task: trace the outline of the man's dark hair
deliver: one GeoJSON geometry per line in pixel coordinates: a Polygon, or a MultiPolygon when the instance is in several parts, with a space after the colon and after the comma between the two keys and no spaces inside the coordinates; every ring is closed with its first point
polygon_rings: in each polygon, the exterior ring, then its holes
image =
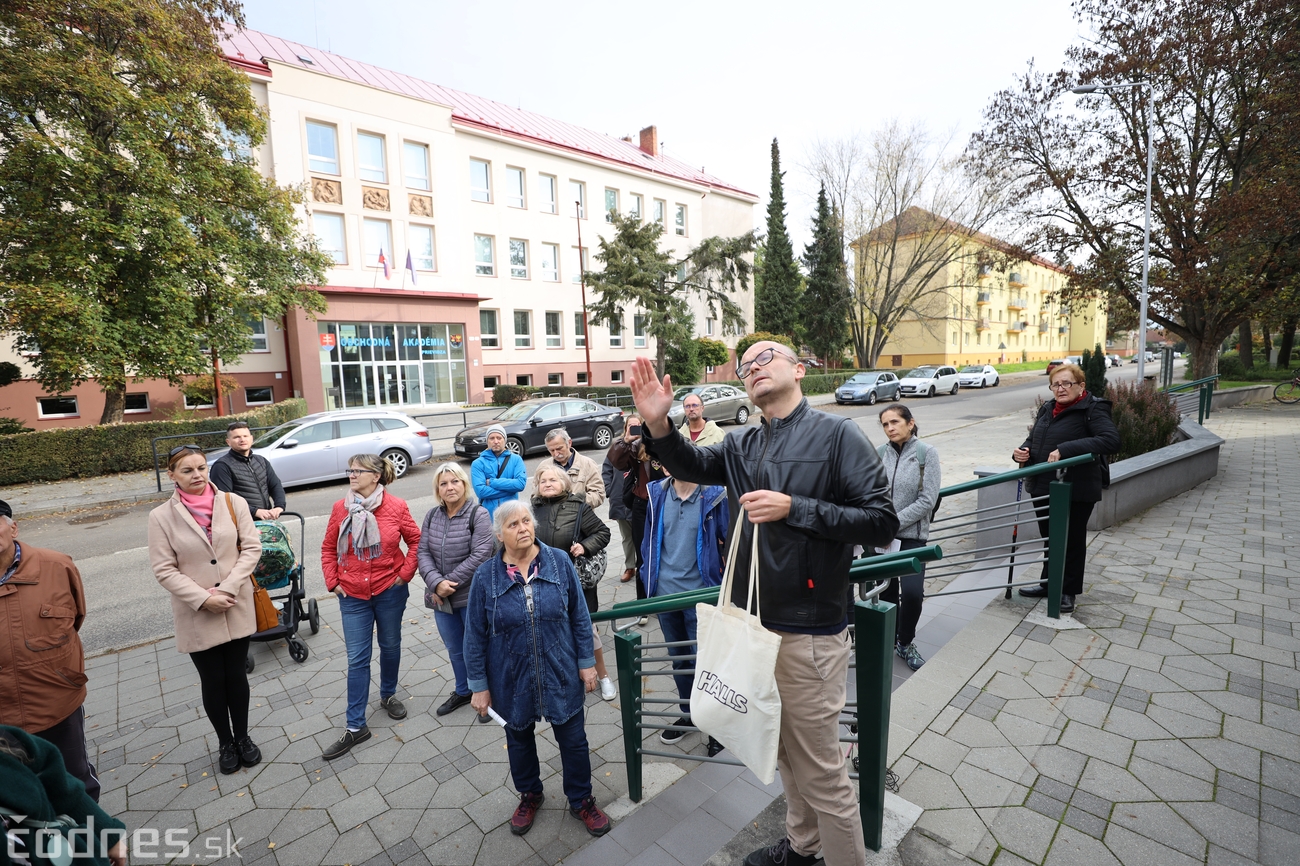
{"type": "Polygon", "coordinates": [[[228,424],[227,429],[227,433],[228,433],[241,428],[250,430],[249,425],[246,421],[239,420],[241,421],[233,421],[228,424]]]}

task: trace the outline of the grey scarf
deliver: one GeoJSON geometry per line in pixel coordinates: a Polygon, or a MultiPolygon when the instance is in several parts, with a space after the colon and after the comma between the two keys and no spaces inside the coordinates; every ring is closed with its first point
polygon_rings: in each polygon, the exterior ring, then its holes
{"type": "Polygon", "coordinates": [[[345,496],[343,501],[348,511],[347,515],[341,523],[337,542],[338,562],[342,565],[348,551],[350,535],[352,549],[359,560],[371,560],[381,553],[380,534],[374,512],[382,503],[385,487],[380,483],[369,497],[363,498],[351,491],[345,496]]]}

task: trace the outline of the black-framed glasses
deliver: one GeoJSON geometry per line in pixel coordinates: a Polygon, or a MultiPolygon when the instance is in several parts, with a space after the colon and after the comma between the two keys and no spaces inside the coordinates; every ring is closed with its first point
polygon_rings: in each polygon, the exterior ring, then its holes
{"type": "Polygon", "coordinates": [[[168,457],[173,457],[185,451],[191,451],[199,453],[203,453],[203,449],[196,444],[191,443],[177,446],[169,451],[168,457]]]}
{"type": "Polygon", "coordinates": [[[375,470],[352,468],[345,470],[345,474],[350,477],[355,477],[367,473],[380,474],[375,470]]]}
{"type": "Polygon", "coordinates": [[[747,378],[755,367],[765,367],[778,355],[788,358],[797,363],[797,358],[788,353],[770,347],[760,352],[752,361],[737,364],[736,371],[738,378],[743,379],[747,378]]]}

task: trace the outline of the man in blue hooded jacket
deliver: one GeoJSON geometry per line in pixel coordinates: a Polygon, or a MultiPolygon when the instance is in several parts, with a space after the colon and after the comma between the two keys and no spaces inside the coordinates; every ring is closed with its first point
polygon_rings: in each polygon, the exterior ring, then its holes
{"type": "Polygon", "coordinates": [[[473,463],[471,469],[471,482],[480,503],[488,512],[489,516],[493,515],[497,506],[503,502],[517,500],[520,492],[527,486],[527,472],[521,457],[507,449],[505,428],[495,423],[487,429],[488,450],[483,451],[473,463]]]}

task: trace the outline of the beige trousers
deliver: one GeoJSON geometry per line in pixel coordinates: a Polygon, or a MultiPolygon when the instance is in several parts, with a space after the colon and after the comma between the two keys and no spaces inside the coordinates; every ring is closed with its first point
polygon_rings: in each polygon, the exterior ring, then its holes
{"type": "Polygon", "coordinates": [[[846,745],[840,743],[839,715],[845,704],[847,673],[851,649],[848,629],[836,635],[809,635],[775,631],[783,639],[774,671],[782,703],[782,712],[777,764],[787,800],[786,832],[794,852],[810,856],[821,850],[826,866],[866,866],[866,853],[858,804],[846,762],[846,745]]]}

